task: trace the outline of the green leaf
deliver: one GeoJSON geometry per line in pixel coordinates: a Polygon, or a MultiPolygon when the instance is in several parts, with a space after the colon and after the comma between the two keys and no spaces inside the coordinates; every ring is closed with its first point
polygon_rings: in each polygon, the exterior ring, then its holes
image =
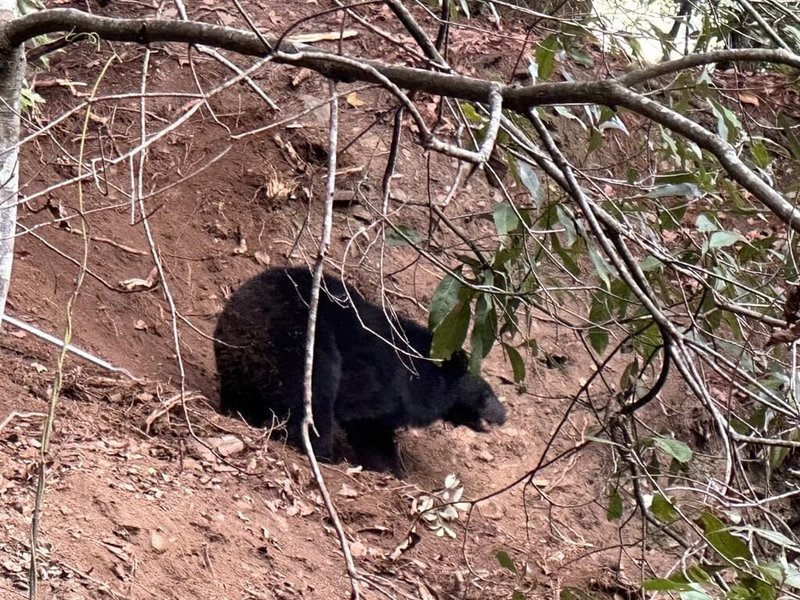
{"type": "Polygon", "coordinates": [[[525,600],[525,596],[522,592],[518,590],[514,590],[512,593],[512,600],[525,600]]]}
{"type": "Polygon", "coordinates": [[[692,589],[691,585],[687,583],[678,582],[667,579],[660,578],[658,579],[647,579],[642,582],[642,587],[644,591],[653,592],[667,592],[674,591],[678,592],[685,591],[691,591],[692,589]]]}
{"type": "Polygon", "coordinates": [[[447,274],[439,284],[433,296],[431,303],[429,317],[429,329],[432,330],[436,329],[446,316],[451,313],[456,306],[461,302],[469,298],[471,290],[462,284],[460,281],[449,274],[447,274]]]}
{"type": "Polygon", "coordinates": [[[526,162],[522,161],[518,161],[518,165],[520,180],[530,194],[533,201],[537,208],[540,208],[543,198],[543,194],[539,178],[533,168],[526,162]]]}
{"type": "Polygon", "coordinates": [[[597,129],[593,128],[590,133],[588,146],[587,151],[587,155],[592,153],[596,150],[601,146],[604,139],[601,132],[597,129]]]}
{"type": "Polygon", "coordinates": [[[415,230],[405,225],[400,224],[388,230],[386,234],[386,241],[387,245],[395,247],[397,246],[414,245],[418,244],[426,238],[424,236],[415,230]]]}
{"type": "Polygon", "coordinates": [[[667,184],[654,187],[650,192],[646,194],[645,198],[657,198],[669,196],[697,198],[703,195],[698,186],[693,183],[679,183],[675,184],[667,184]]]}
{"type": "Polygon", "coordinates": [[[728,142],[734,142],[738,139],[743,126],[734,112],[722,105],[712,98],[707,98],[717,119],[717,125],[719,136],[724,140],[728,142]]]}
{"type": "Polygon", "coordinates": [[[728,560],[735,563],[741,560],[751,561],[752,557],[746,543],[741,539],[731,534],[720,520],[710,513],[706,512],[701,516],[699,520],[705,534],[706,539],[717,552],[728,560]]]}
{"type": "Polygon", "coordinates": [[[768,167],[771,161],[769,152],[763,143],[755,141],[751,141],[749,148],[750,153],[756,165],[761,168],[764,169],[768,167]]]}
{"type": "Polygon", "coordinates": [[[663,494],[655,494],[652,501],[651,510],[654,516],[663,523],[671,523],[678,517],[678,513],[670,501],[663,494]]]}
{"type": "Polygon", "coordinates": [[[714,232],[720,229],[717,223],[711,220],[708,216],[704,214],[699,214],[696,220],[696,225],[697,231],[702,232],[714,232]]]}
{"type": "Polygon", "coordinates": [[[572,247],[578,237],[575,225],[575,221],[571,212],[560,204],[556,206],[556,215],[559,222],[565,231],[566,240],[564,244],[566,248],[572,247]]]}
{"type": "Polygon", "coordinates": [[[507,570],[515,574],[519,573],[513,561],[507,552],[501,550],[496,553],[496,558],[500,565],[507,570]]]}
{"type": "Polygon", "coordinates": [[[511,363],[514,381],[516,384],[524,381],[526,373],[525,363],[519,352],[513,347],[509,345],[504,345],[504,347],[511,363]]]}
{"type": "Polygon", "coordinates": [[[564,267],[572,274],[576,276],[581,276],[581,268],[567,249],[563,248],[558,238],[557,234],[551,234],[551,241],[553,249],[561,260],[564,267]]]}
{"type": "Polygon", "coordinates": [[[675,439],[663,437],[655,437],[653,445],[679,462],[686,464],[692,459],[693,453],[690,447],[685,443],[675,439]]]}
{"type": "Polygon", "coordinates": [[[479,294],[475,304],[475,313],[471,338],[470,370],[475,373],[479,372],[481,362],[488,354],[494,344],[496,338],[497,316],[491,294],[479,294]]]}
{"type": "Polygon", "coordinates": [[[558,39],[556,34],[551,34],[540,43],[535,53],[535,60],[537,64],[539,80],[545,80],[549,79],[553,72],[555,65],[555,61],[556,51],[558,47],[558,39]]]}
{"type": "Polygon", "coordinates": [[[607,519],[610,521],[615,521],[620,519],[623,515],[623,507],[622,498],[616,489],[610,496],[607,511],[607,519]]]}
{"type": "Polygon", "coordinates": [[[482,116],[477,112],[473,104],[465,101],[460,103],[460,106],[463,113],[467,120],[476,125],[481,125],[485,122],[482,116]]]}
{"type": "Polygon", "coordinates": [[[467,335],[471,311],[469,302],[462,302],[457,305],[441,322],[433,331],[433,337],[430,354],[432,358],[445,360],[450,358],[454,352],[462,347],[467,335]]]}
{"type": "MultiPolygon", "coordinates": [[[[699,583],[708,583],[712,581],[711,575],[703,568],[698,565],[693,565],[686,570],[686,574],[691,581],[699,583]]],[[[709,570],[714,570],[714,567],[710,567],[709,570]]]]}
{"type": "Polygon", "coordinates": [[[589,321],[593,324],[589,331],[589,340],[595,352],[601,355],[605,350],[609,341],[609,331],[599,325],[609,319],[609,311],[605,296],[600,294],[593,294],[589,315],[589,321]]]}
{"type": "Polygon", "coordinates": [[[640,262],[639,266],[642,271],[646,273],[654,271],[659,271],[663,268],[663,263],[658,259],[651,255],[649,255],[640,262]]]}
{"type": "Polygon", "coordinates": [[[516,211],[512,205],[508,201],[504,201],[497,204],[494,209],[493,214],[494,221],[497,231],[500,236],[505,236],[514,231],[519,227],[520,221],[516,211]]]}
{"type": "Polygon", "coordinates": [[[726,231],[716,231],[711,234],[709,241],[709,248],[721,248],[731,246],[740,241],[745,241],[745,238],[740,234],[736,232],[726,231]]]}
{"type": "Polygon", "coordinates": [[[592,68],[594,65],[594,61],[592,56],[579,50],[575,48],[570,48],[567,52],[568,56],[576,63],[581,66],[588,68],[592,68]]]}
{"type": "Polygon", "coordinates": [[[737,528],[737,531],[743,531],[752,533],[779,546],[784,549],[788,549],[795,553],[800,552],[800,546],[788,537],[776,531],[748,526],[743,527],[737,528]]]}
{"type": "MultiPolygon", "coordinates": [[[[635,350],[643,359],[648,360],[652,353],[658,350],[663,344],[660,331],[657,324],[651,320],[651,324],[643,330],[639,330],[633,339],[633,345],[635,350]]],[[[631,323],[630,328],[641,327],[641,321],[631,323]]]]}
{"type": "Polygon", "coordinates": [[[599,251],[595,243],[591,240],[587,240],[587,249],[591,260],[595,268],[596,273],[605,284],[608,290],[610,287],[610,277],[614,275],[614,271],[605,258],[599,251]]]}
{"type": "Polygon", "coordinates": [[[592,347],[598,355],[602,355],[607,347],[609,342],[609,333],[606,329],[592,325],[589,330],[588,335],[590,343],[592,347]]]}

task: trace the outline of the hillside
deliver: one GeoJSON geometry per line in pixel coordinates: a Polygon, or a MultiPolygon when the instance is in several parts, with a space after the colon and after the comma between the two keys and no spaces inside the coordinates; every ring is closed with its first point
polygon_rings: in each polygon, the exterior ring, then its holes
{"type": "MultiPolygon", "coordinates": [[[[256,70],[252,78],[281,110],[275,112],[245,83],[215,91],[232,73],[210,56],[177,46],[152,47],[147,74],[147,135],[164,134],[148,147],[142,175],[147,218],[168,279],[158,282],[141,212],[129,199],[139,160],[115,160],[140,145],[139,99],[145,48],[104,43],[76,45],[56,54],[35,74],[34,87],[45,101],[26,119],[21,170],[21,227],[7,312],[57,337],[64,334],[67,304],[80,274],[87,239],[86,273],[73,311],[74,344],[136,378],[69,356],[57,414],[40,539],[42,598],[345,598],[349,588],[337,541],[303,457],[268,434],[216,413],[217,392],[210,334],[229,291],[268,265],[307,264],[317,251],[328,125],[325,109],[311,110],[328,96],[328,85],[320,76],[268,64],[256,70]],[[96,173],[76,186],[85,111],[77,110],[111,56],[116,57],[100,81],[85,140],[96,173]],[[227,457],[220,461],[195,436],[227,457]],[[179,397],[182,385],[187,391],[184,411],[179,397]],[[175,302],[174,320],[165,290],[175,302]],[[180,361],[173,341],[177,327],[180,361]],[[197,99],[198,85],[208,97],[197,99]]],[[[606,520],[609,477],[614,469],[603,447],[581,452],[536,473],[534,480],[503,490],[538,465],[584,440],[589,419],[574,411],[554,442],[550,441],[579,385],[591,371],[582,344],[566,330],[544,321],[535,324],[541,358],[530,356],[525,384],[513,385],[510,366],[497,348],[484,363],[484,373],[510,412],[507,425],[484,435],[440,425],[403,433],[401,445],[409,477],[404,481],[335,464],[322,469],[349,535],[367,598],[507,598],[518,588],[530,598],[555,597],[568,585],[606,595],[629,593],[611,582],[638,579],[642,562],[652,558],[626,546],[636,538],[606,520]],[[412,548],[404,549],[413,524],[412,500],[442,487],[448,474],[458,475],[469,500],[492,495],[453,525],[458,538],[439,537],[419,523],[412,548]],[[517,562],[518,575],[503,568],[494,556],[502,549],[517,562]]],[[[391,135],[390,96],[374,87],[351,85],[342,102],[340,173],[330,268],[340,265],[363,294],[378,301],[382,291],[396,309],[422,322],[441,274],[408,247],[375,245],[374,212],[391,135]]],[[[0,599],[25,598],[36,457],[59,349],[4,323],[0,354],[0,599]]],[[[409,226],[425,227],[430,181],[447,181],[456,171],[452,160],[419,152],[407,134],[392,201],[409,226]]],[[[491,245],[493,189],[477,176],[446,207],[465,234],[491,245]]],[[[458,32],[452,56],[465,71],[491,71],[498,46],[476,27],[458,32]]],[[[264,28],[279,31],[317,7],[270,1],[244,3],[264,28]]],[[[213,9],[200,2],[192,16],[228,24],[237,22],[231,9],[213,9]]],[[[368,56],[398,52],[381,38],[361,32],[359,42],[368,56]]],[[[337,16],[327,15],[303,24],[297,32],[339,31],[337,16]]],[[[111,2],[105,14],[155,14],[143,3],[111,2]]],[[[511,21],[503,26],[510,47],[525,37],[524,27],[511,21]]],[[[453,232],[439,226],[433,234],[440,245],[461,243],[453,232]]],[[[383,8],[377,5],[365,9],[379,23],[383,8]]],[[[676,387],[673,406],[679,414],[683,397],[676,387]]],[[[69,2],[50,0],[48,6],[70,6],[69,2]]],[[[515,58],[499,56],[507,68],[515,58]]]]}

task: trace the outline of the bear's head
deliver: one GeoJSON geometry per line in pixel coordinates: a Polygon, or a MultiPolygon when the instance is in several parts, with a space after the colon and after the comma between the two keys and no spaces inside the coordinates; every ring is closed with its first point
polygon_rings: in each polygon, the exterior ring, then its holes
{"type": "Polygon", "coordinates": [[[505,407],[501,404],[491,387],[484,379],[469,372],[468,357],[463,351],[459,350],[453,354],[451,358],[445,361],[442,366],[450,375],[456,378],[454,393],[454,403],[443,417],[444,420],[458,426],[465,426],[477,432],[487,432],[489,425],[504,425],[507,415],[505,407]]]}

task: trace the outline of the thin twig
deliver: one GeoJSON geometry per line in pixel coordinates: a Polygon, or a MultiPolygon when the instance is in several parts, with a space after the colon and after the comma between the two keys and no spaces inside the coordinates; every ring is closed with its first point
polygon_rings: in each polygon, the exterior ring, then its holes
{"type": "Polygon", "coordinates": [[[331,236],[336,175],[336,164],[338,133],[338,98],[336,92],[336,83],[332,81],[330,85],[331,92],[330,109],[330,123],[325,205],[322,234],[315,263],[313,275],[306,340],[303,395],[305,409],[301,429],[302,439],[314,477],[339,539],[351,585],[351,600],[359,600],[359,576],[351,554],[347,537],[320,470],[310,439],[310,431],[313,426],[312,395],[312,381],[314,354],[314,346],[319,299],[324,259],[329,249],[331,236]]]}

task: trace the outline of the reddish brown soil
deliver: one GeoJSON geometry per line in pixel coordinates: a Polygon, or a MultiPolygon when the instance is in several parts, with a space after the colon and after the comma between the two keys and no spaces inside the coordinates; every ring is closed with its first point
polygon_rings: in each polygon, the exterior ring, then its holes
{"type": "MultiPolygon", "coordinates": [[[[138,209],[131,224],[129,162],[96,167],[109,184],[85,181],[81,193],[89,240],[85,277],[73,309],[74,344],[147,381],[141,384],[73,358],[67,359],[65,388],[58,405],[39,542],[41,598],[345,598],[349,586],[335,535],[303,456],[214,411],[216,392],[210,334],[227,292],[271,262],[301,264],[315,254],[325,170],[326,116],[318,111],[261,134],[231,137],[295,115],[327,97],[327,83],[315,74],[293,84],[297,70],[266,65],[253,78],[282,109],[275,114],[245,85],[237,84],[215,97],[148,150],[143,176],[149,220],[175,305],[186,389],[201,392],[186,401],[194,435],[230,455],[224,463],[191,437],[179,404],[168,403],[181,383],[165,286],[125,291],[122,281],[147,278],[154,265],[138,209]],[[290,141],[302,162],[293,161],[284,147],[290,141]]],[[[525,389],[510,385],[511,369],[499,351],[490,355],[483,370],[510,410],[508,425],[485,436],[440,425],[401,436],[410,477],[405,481],[337,466],[322,469],[352,543],[366,598],[506,598],[516,586],[530,597],[555,597],[562,586],[597,587],[599,582],[638,577],[636,549],[620,549],[620,532],[604,516],[611,466],[604,448],[586,451],[536,474],[537,489],[518,486],[478,505],[469,519],[454,524],[458,539],[439,538],[419,524],[420,543],[396,557],[390,556],[412,528],[411,502],[419,493],[440,488],[447,473],[459,475],[471,500],[500,490],[536,466],[589,366],[580,343],[544,323],[535,332],[543,350],[568,357],[565,366],[551,370],[531,357],[525,389]],[[504,549],[518,562],[518,577],[502,569],[493,556],[504,549]]],[[[23,146],[21,185],[27,201],[19,215],[25,228],[40,227],[18,239],[8,313],[55,335],[63,336],[67,303],[76,286],[83,253],[78,186],[57,184],[76,176],[85,111],[78,111],[23,146]],[[48,205],[72,218],[58,226],[48,205]]],[[[367,295],[379,299],[382,286],[396,308],[421,320],[440,273],[407,248],[385,247],[380,275],[381,248],[368,242],[375,237],[375,210],[391,131],[383,122],[359,137],[378,112],[394,105],[386,93],[367,89],[342,102],[339,191],[361,199],[353,205],[337,204],[332,254],[367,295]]],[[[0,343],[0,599],[25,597],[38,447],[58,350],[5,324],[0,343]]],[[[110,55],[108,43],[98,52],[84,45],[53,56],[37,77],[46,102],[24,127],[28,136],[84,100],[110,55]],[[67,78],[74,87],[50,84],[67,78]]],[[[230,73],[212,58],[176,47],[152,49],[147,85],[149,91],[197,93],[196,79],[207,92],[227,79],[230,73]]],[[[86,135],[85,157],[112,159],[139,144],[138,100],[97,102],[86,135]]],[[[455,170],[453,162],[434,155],[429,163],[409,134],[403,143],[393,207],[428,200],[428,180],[440,198],[455,170]]],[[[114,45],[118,57],[100,83],[98,95],[134,93],[140,90],[144,48],[114,45]]],[[[245,3],[266,29],[279,30],[317,6],[266,1],[245,3]]],[[[478,176],[448,207],[449,215],[486,214],[495,200],[478,176]]],[[[456,35],[455,63],[474,66],[498,44],[479,31],[463,30],[456,35]]],[[[191,97],[149,99],[147,125],[150,136],[187,112],[191,97]]],[[[580,442],[590,419],[573,413],[546,459],[580,442]]],[[[401,54],[385,42],[363,32],[352,48],[389,60],[401,54]]],[[[457,220],[464,233],[493,245],[491,224],[479,215],[457,220]]],[[[145,14],[144,4],[117,2],[107,7],[108,15],[145,14]]],[[[406,205],[397,221],[422,226],[426,212],[406,205]]],[[[333,16],[310,21],[299,31],[338,29],[333,16]]],[[[236,23],[232,6],[196,16],[236,23]]],[[[518,47],[523,29],[505,24],[509,47],[518,47]]],[[[385,9],[366,7],[377,24],[389,26],[385,9]]],[[[516,60],[505,55],[490,67],[506,73],[516,60]]],[[[439,243],[453,243],[453,238],[437,232],[439,243]]]]}

